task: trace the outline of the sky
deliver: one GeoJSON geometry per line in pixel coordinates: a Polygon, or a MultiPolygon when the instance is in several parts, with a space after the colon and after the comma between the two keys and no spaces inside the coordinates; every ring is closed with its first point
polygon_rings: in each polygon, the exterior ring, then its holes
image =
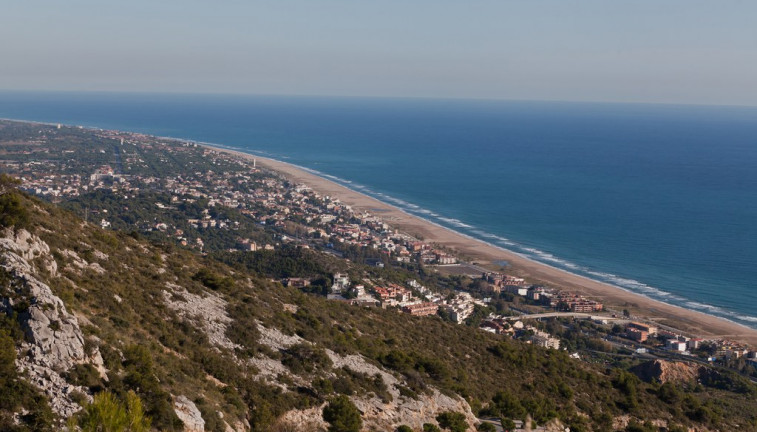
{"type": "Polygon", "coordinates": [[[258,1],[132,0],[125,2],[67,0],[10,0],[4,3],[0,24],[0,90],[168,92],[402,97],[466,98],[757,105],[757,5],[756,1],[642,0],[530,0],[514,1],[380,0],[282,0],[258,1]]]}

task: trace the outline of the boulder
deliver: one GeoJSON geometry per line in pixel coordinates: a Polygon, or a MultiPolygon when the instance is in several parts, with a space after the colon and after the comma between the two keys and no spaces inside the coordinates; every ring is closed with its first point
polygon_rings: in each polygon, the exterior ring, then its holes
{"type": "Polygon", "coordinates": [[[205,422],[199,410],[193,402],[185,396],[181,395],[174,398],[174,411],[184,424],[183,432],[204,432],[204,428],[205,422]]]}

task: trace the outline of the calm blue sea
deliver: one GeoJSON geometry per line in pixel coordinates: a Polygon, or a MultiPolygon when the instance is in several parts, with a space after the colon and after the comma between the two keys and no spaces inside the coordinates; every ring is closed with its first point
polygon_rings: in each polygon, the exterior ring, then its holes
{"type": "Polygon", "coordinates": [[[490,101],[118,94],[34,93],[0,92],[0,117],[144,132],[219,144],[294,163],[440,224],[557,267],[604,281],[660,300],[716,315],[757,328],[757,108],[621,104],[490,101]]]}

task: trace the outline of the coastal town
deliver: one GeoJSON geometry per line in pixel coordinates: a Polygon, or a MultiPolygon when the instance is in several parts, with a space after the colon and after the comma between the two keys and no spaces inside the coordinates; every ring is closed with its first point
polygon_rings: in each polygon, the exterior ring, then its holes
{"type": "Polygon", "coordinates": [[[508,271],[508,267],[469,262],[444,245],[425,242],[422,238],[395,228],[378,214],[355,210],[337,197],[321,194],[305,184],[295,183],[261,165],[256,158],[213,149],[194,142],[157,138],[142,134],[27,124],[28,128],[39,128],[38,138],[23,145],[11,142],[1,146],[0,171],[21,178],[23,190],[51,201],[61,203],[103,229],[132,230],[149,238],[168,240],[181,247],[205,254],[273,253],[288,249],[311,250],[354,264],[324,276],[304,274],[275,278],[279,283],[326,296],[330,300],[360,307],[394,308],[400,313],[421,317],[435,317],[551,349],[569,350],[577,358],[586,356],[588,361],[600,361],[613,353],[648,358],[684,359],[732,367],[757,366],[757,351],[738,341],[705,338],[652,322],[644,322],[617,305],[611,307],[589,297],[557,287],[533,283],[508,271]],[[64,137],[87,131],[97,139],[82,143],[64,137]],[[389,278],[380,272],[402,268],[403,278],[389,278]],[[588,353],[602,352],[594,358],[588,353]]]}

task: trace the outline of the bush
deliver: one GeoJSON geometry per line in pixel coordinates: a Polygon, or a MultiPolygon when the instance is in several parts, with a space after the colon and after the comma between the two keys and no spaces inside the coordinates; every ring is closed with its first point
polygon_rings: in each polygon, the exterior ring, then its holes
{"type": "Polygon", "coordinates": [[[198,281],[208,288],[216,291],[220,289],[229,290],[234,287],[234,281],[229,277],[221,277],[207,268],[203,268],[193,275],[192,279],[198,281]]]}
{"type": "Polygon", "coordinates": [[[169,430],[182,427],[182,422],[174,412],[170,394],[161,388],[160,383],[155,372],[153,359],[149,349],[141,345],[132,345],[125,348],[124,353],[125,360],[124,365],[126,373],[123,380],[129,389],[133,389],[144,399],[148,414],[152,417],[156,428],[169,430]]]}
{"type": "Polygon", "coordinates": [[[508,418],[504,418],[502,419],[501,420],[501,424],[504,430],[509,431],[509,430],[513,430],[517,427],[515,423],[512,419],[508,418]]]}
{"type": "Polygon", "coordinates": [[[342,395],[335,398],[323,409],[323,417],[330,425],[328,429],[329,432],[359,432],[362,425],[362,421],[360,412],[355,405],[351,402],[347,396],[342,395]]]}
{"type": "Polygon", "coordinates": [[[439,423],[442,428],[447,429],[453,432],[463,432],[467,431],[468,427],[465,415],[461,413],[450,411],[446,411],[437,416],[436,419],[439,423]]]}
{"type": "Polygon", "coordinates": [[[102,431],[113,432],[145,432],[150,430],[151,420],[145,416],[141,400],[132,390],[127,393],[124,401],[120,401],[111,393],[106,391],[98,394],[94,397],[94,401],[85,408],[79,424],[83,432],[98,432],[102,431]]]}
{"type": "Polygon", "coordinates": [[[95,367],[90,364],[75,364],[65,375],[65,377],[69,383],[86,387],[95,392],[101,390],[102,382],[99,373],[95,367]]]}
{"type": "Polygon", "coordinates": [[[19,193],[15,191],[11,191],[0,196],[0,226],[4,228],[10,227],[19,228],[25,227],[28,223],[29,218],[27,209],[26,208],[19,193]]]}
{"type": "Polygon", "coordinates": [[[282,363],[290,369],[293,373],[298,374],[304,372],[311,373],[317,370],[330,368],[332,364],[331,360],[328,356],[323,348],[317,347],[308,343],[303,342],[292,346],[283,352],[282,363]]]}
{"type": "Polygon", "coordinates": [[[482,432],[496,432],[496,428],[493,424],[489,423],[482,423],[478,425],[477,430],[477,431],[482,432]]]}

